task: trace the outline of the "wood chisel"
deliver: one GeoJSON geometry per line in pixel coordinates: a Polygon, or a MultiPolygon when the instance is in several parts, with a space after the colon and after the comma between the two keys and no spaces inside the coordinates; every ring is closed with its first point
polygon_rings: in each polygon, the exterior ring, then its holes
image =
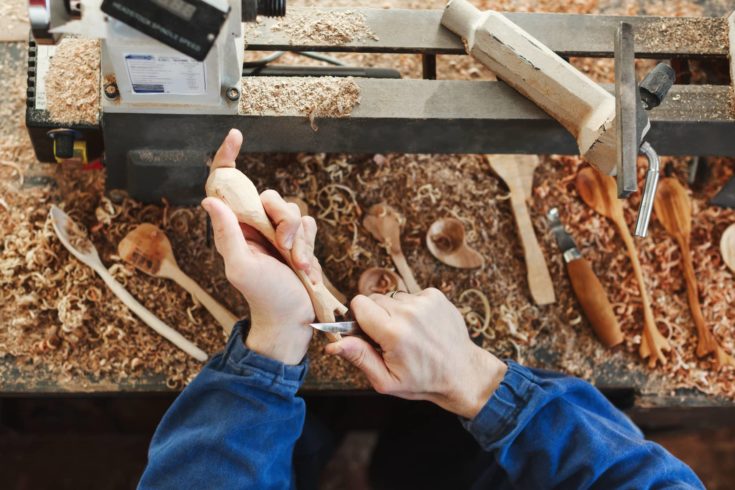
{"type": "Polygon", "coordinates": [[[605,346],[611,347],[623,342],[623,336],[611,305],[601,284],[588,261],[582,257],[574,241],[564,228],[559,218],[559,211],[553,207],[547,214],[551,230],[563,255],[569,277],[577,298],[596,335],[605,346]]]}

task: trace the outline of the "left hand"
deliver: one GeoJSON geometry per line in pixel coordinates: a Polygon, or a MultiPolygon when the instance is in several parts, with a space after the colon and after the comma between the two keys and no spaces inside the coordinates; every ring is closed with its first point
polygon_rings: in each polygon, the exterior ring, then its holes
{"type": "MultiPolygon", "coordinates": [[[[249,226],[239,223],[233,211],[221,200],[207,197],[201,204],[211,217],[216,247],[224,259],[227,278],[243,295],[249,305],[251,318],[250,331],[245,341],[248,348],[260,354],[288,364],[299,364],[305,355],[313,332],[308,324],[314,321],[314,310],[309,296],[300,280],[289,266],[283,262],[281,253],[290,253],[297,267],[313,277],[321,273],[318,263],[313,255],[314,243],[317,229],[314,219],[308,216],[302,217],[297,205],[285,202],[278,193],[269,189],[260,195],[265,210],[275,228],[277,250],[261,235],[249,226]]],[[[231,130],[216,154],[212,164],[212,170],[221,167],[235,167],[235,161],[242,143],[242,134],[236,130],[231,130]]]]}

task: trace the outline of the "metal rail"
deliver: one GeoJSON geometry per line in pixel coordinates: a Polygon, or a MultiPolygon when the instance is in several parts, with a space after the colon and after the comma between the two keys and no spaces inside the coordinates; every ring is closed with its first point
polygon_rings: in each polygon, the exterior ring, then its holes
{"type": "MultiPolygon", "coordinates": [[[[612,57],[614,34],[620,22],[625,21],[631,24],[635,33],[636,57],[644,58],[699,57],[717,57],[724,58],[728,56],[728,27],[726,18],[704,17],[688,17],[621,16],[541,13],[505,13],[507,17],[529,32],[554,51],[563,56],[612,57]]],[[[274,19],[266,19],[254,29],[247,29],[245,39],[248,50],[264,51],[277,50],[306,51],[458,54],[466,54],[461,40],[440,25],[442,10],[370,9],[330,9],[329,11],[347,10],[364,15],[367,24],[380,40],[362,40],[339,46],[305,42],[293,46],[284,30],[270,30],[278,21],[274,19]]],[[[317,16],[320,9],[307,9],[317,16]]]]}

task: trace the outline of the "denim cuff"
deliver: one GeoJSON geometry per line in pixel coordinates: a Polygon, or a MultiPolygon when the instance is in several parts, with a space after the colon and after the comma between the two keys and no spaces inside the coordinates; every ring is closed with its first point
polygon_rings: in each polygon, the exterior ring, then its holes
{"type": "Polygon", "coordinates": [[[532,396],[535,385],[533,373],[526,368],[512,361],[505,361],[508,367],[504,379],[478,414],[471,420],[463,419],[462,424],[475,438],[482,448],[488,450],[490,446],[501,440],[515,429],[522,417],[524,409],[529,410],[533,409],[528,403],[532,396]]]}
{"type": "Polygon", "coordinates": [[[306,357],[297,365],[288,365],[257,353],[247,348],[244,341],[244,337],[249,329],[249,322],[244,319],[235,324],[232,332],[222,356],[222,367],[226,370],[241,375],[256,375],[269,385],[283,387],[287,393],[295,394],[302,384],[308,370],[308,361],[306,357]]]}

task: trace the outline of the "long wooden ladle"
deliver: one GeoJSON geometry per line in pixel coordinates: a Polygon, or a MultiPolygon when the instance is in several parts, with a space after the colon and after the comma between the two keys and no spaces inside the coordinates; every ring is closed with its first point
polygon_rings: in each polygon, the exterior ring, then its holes
{"type": "MultiPolygon", "coordinates": [[[[219,198],[230,207],[240,222],[249,225],[263,235],[263,237],[276,247],[276,236],[275,230],[263,207],[259,192],[251,180],[238,169],[229,167],[219,167],[211,171],[205,187],[208,196],[219,198]]],[[[291,268],[303,284],[312,302],[318,322],[329,323],[335,322],[335,311],[344,315],[348,309],[328,291],[323,281],[313,282],[304,271],[295,267],[291,254],[285,253],[283,257],[285,261],[291,268]]],[[[331,341],[339,340],[341,336],[333,334],[326,334],[331,341]]]]}
{"type": "Polygon", "coordinates": [[[379,242],[384,245],[392,259],[398,271],[405,283],[410,293],[418,293],[422,290],[416,281],[412,271],[407,262],[401,248],[400,240],[401,222],[399,213],[392,207],[384,203],[380,203],[371,207],[363,221],[363,225],[372,235],[379,242]]]}
{"type": "Polygon", "coordinates": [[[649,367],[654,367],[658,361],[665,365],[666,359],[662,351],[669,351],[671,348],[669,343],[657,329],[651,305],[651,301],[646,288],[637,251],[623,214],[623,207],[617,196],[617,190],[615,178],[604,175],[590,167],[586,167],[578,172],[576,179],[576,186],[579,193],[585,203],[598,213],[612,220],[626,247],[640,291],[643,308],[644,323],[639,354],[644,359],[649,358],[649,367]]]}
{"type": "Polygon", "coordinates": [[[696,353],[700,358],[712,353],[715,355],[716,362],[720,365],[735,365],[735,360],[723,350],[706,324],[699,300],[699,290],[693,266],[690,247],[691,225],[691,203],[685,189],[675,177],[668,177],[660,181],[654,204],[656,216],[668,233],[674,237],[681,250],[682,266],[687,286],[687,295],[691,313],[697,330],[698,342],[696,353]]]}
{"type": "Polygon", "coordinates": [[[223,327],[225,333],[229,335],[238,318],[217,301],[180,269],[176,261],[170,242],[163,231],[151,223],[143,223],[130,232],[118,245],[118,253],[120,257],[142,271],[152,276],[173,280],[199,301],[223,327]]]}

